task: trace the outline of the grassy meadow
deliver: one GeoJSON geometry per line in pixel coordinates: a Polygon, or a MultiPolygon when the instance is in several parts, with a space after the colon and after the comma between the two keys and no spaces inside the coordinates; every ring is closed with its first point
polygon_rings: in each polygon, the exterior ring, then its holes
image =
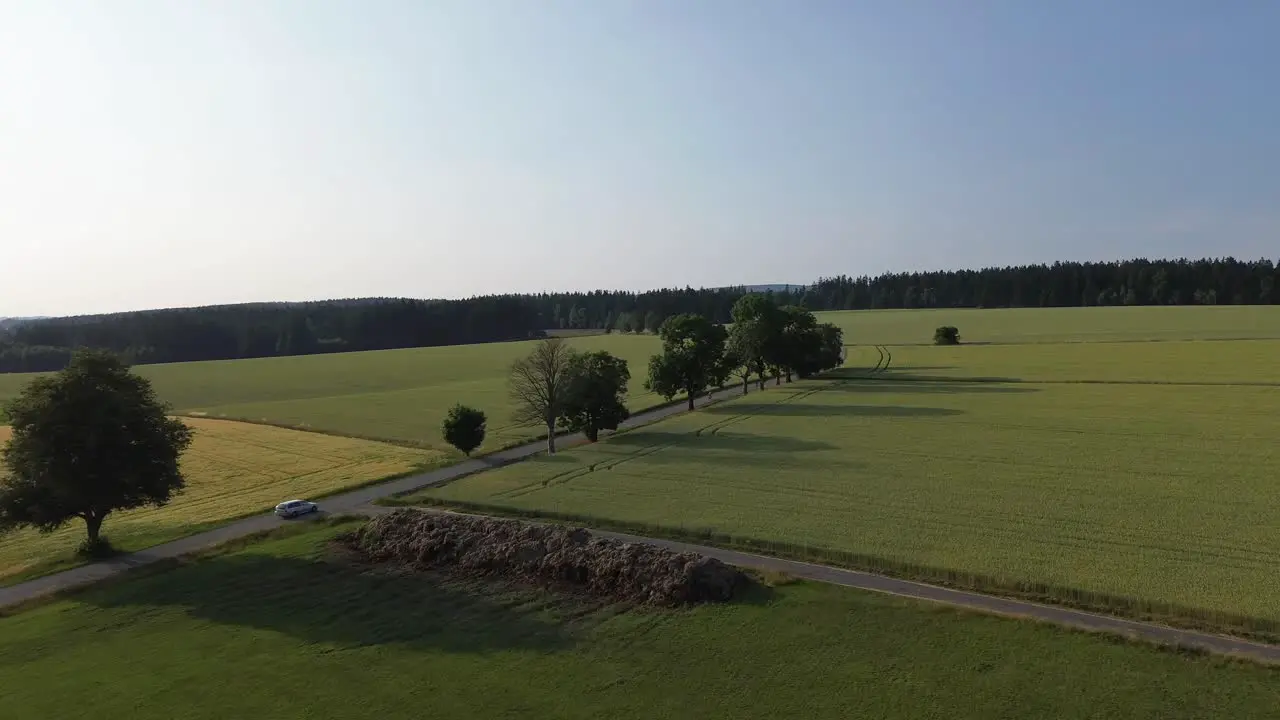
{"type": "Polygon", "coordinates": [[[539,590],[410,574],[365,572],[325,550],[324,539],[342,528],[293,525],[279,537],[162,572],[110,583],[0,619],[1,716],[9,720],[272,718],[422,718],[531,717],[584,718],[932,718],[1272,718],[1280,704],[1280,681],[1274,669],[1167,652],[1023,621],[971,614],[898,598],[803,582],[779,583],[731,604],[672,611],[611,606],[539,590]]]}
{"type": "Polygon", "coordinates": [[[1132,342],[1189,340],[1280,339],[1280,305],[1223,306],[1125,306],[1069,308],[951,309],[845,311],[817,313],[820,321],[835,323],[845,330],[847,344],[920,345],[931,344],[935,327],[946,325],[958,326],[963,342],[1005,344],[1101,342],[1132,342]]]}
{"type": "MultiPolygon", "coordinates": [[[[111,514],[102,529],[116,547],[131,552],[199,531],[237,517],[262,511],[292,497],[314,497],[443,461],[444,457],[430,452],[361,440],[211,419],[185,419],[196,431],[192,446],[182,461],[188,480],[186,489],[167,506],[111,514]]],[[[72,552],[85,536],[83,523],[76,521],[48,535],[27,529],[0,537],[0,584],[7,584],[78,563],[72,552]]],[[[7,440],[9,429],[0,425],[0,443],[7,440]]]]}
{"type": "MultiPolygon", "coordinates": [[[[488,344],[290,357],[140,366],[138,372],[153,380],[159,395],[181,413],[268,423],[447,450],[440,439],[440,423],[449,406],[458,401],[478,407],[489,414],[489,436],[484,451],[536,436],[539,429],[512,424],[505,374],[512,361],[530,352],[531,342],[488,344]]],[[[1267,373],[1275,344],[1262,343],[1249,352],[1233,349],[1231,361],[1244,369],[1230,367],[1215,342],[1174,350],[1175,360],[1137,348],[1112,348],[1104,356],[1071,345],[1090,341],[1193,340],[1248,338],[1280,342],[1280,306],[1142,307],[852,311],[819,313],[820,319],[843,326],[850,346],[892,345],[896,365],[933,365],[929,372],[994,375],[1057,381],[1087,375],[1113,379],[1197,379],[1203,371],[1230,378],[1267,373]],[[935,326],[957,325],[966,344],[962,363],[944,353],[930,354],[927,361],[908,361],[907,354],[930,342],[935,326]],[[1019,354],[1007,354],[999,345],[1022,344],[1019,354]],[[1140,365],[1152,362],[1164,363],[1159,373],[1140,365]],[[1063,353],[1076,353],[1077,360],[1058,360],[1063,353]]],[[[634,410],[649,407],[662,400],[642,387],[648,360],[660,348],[656,336],[569,332],[571,344],[583,350],[607,350],[628,361],[632,372],[629,403],[634,410]]],[[[0,401],[17,394],[31,375],[0,373],[0,401]]],[[[858,347],[853,354],[873,352],[869,347],[858,347]]]]}
{"type": "MultiPolygon", "coordinates": [[[[537,435],[538,429],[512,424],[506,381],[509,364],[531,351],[531,341],[337,354],[138,366],[137,371],[152,380],[159,395],[179,413],[271,423],[354,436],[417,444],[433,449],[449,450],[441,439],[440,425],[448,409],[457,401],[477,407],[489,414],[488,433],[484,451],[537,435]]],[[[628,361],[633,375],[628,403],[636,409],[659,404],[662,399],[642,389],[643,378],[649,357],[660,349],[657,337],[613,334],[573,338],[572,345],[586,351],[605,349],[628,361]]],[[[0,374],[0,400],[14,396],[29,379],[29,375],[0,374]]]]}
{"type": "Polygon", "coordinates": [[[1280,341],[1238,341],[891,348],[895,362],[887,372],[868,373],[878,354],[861,347],[838,377],[784,385],[613,437],[601,443],[472,476],[416,498],[700,531],[828,549],[996,578],[1008,583],[1032,582],[1280,621],[1280,511],[1274,471],[1280,458],[1280,341]]]}

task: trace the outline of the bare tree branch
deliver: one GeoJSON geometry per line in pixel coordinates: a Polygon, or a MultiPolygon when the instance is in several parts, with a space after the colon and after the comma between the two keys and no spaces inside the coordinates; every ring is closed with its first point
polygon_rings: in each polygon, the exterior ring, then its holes
{"type": "Polygon", "coordinates": [[[516,406],[512,420],[521,423],[541,423],[548,429],[548,452],[555,452],[554,436],[556,420],[560,413],[567,385],[569,365],[575,353],[561,338],[549,338],[538,343],[530,354],[512,364],[509,377],[509,393],[516,406]]]}

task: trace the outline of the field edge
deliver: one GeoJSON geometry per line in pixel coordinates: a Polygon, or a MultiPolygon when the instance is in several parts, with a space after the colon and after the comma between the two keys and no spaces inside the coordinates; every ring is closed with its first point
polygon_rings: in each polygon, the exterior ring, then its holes
{"type": "Polygon", "coordinates": [[[517,508],[504,505],[442,499],[424,494],[435,488],[426,488],[405,495],[380,499],[375,503],[384,507],[435,508],[473,514],[542,521],[690,543],[775,557],[780,559],[815,563],[964,591],[1055,606],[1176,628],[1280,645],[1280,621],[1277,620],[1035,582],[1005,578],[914,563],[838,549],[727,534],[710,528],[682,527],[626,521],[584,514],[517,508]]]}

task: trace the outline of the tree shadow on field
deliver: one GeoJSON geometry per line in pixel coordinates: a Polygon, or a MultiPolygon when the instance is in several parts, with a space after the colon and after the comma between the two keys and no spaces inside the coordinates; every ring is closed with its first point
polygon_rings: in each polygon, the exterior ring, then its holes
{"type": "Polygon", "coordinates": [[[347,647],[398,644],[418,649],[462,653],[479,653],[511,649],[554,651],[573,645],[573,631],[559,618],[588,607],[585,599],[529,588],[504,587],[497,582],[452,580],[433,573],[396,572],[388,568],[370,568],[339,557],[316,559],[252,554],[213,557],[169,572],[85,593],[79,600],[104,608],[172,606],[183,608],[189,616],[215,623],[275,631],[309,643],[327,643],[347,647]]]}
{"type": "MultiPolygon", "coordinates": [[[[682,449],[724,451],[724,455],[717,455],[716,462],[738,462],[756,465],[762,460],[754,455],[785,453],[798,453],[839,449],[829,443],[795,437],[724,432],[705,432],[699,435],[689,432],[644,431],[628,433],[609,438],[608,445],[644,447],[674,446],[682,449]]],[[[644,456],[646,461],[662,459],[663,452],[644,456]]]]}
{"type": "Polygon", "coordinates": [[[918,372],[924,370],[940,370],[953,368],[943,366],[931,367],[920,366],[916,367],[908,366],[906,367],[893,367],[876,373],[852,368],[844,368],[831,371],[822,375],[823,379],[871,382],[883,382],[890,381],[932,383],[957,385],[992,384],[1020,384],[1025,382],[1022,378],[1003,376],[932,375],[918,372]]]}
{"type": "Polygon", "coordinates": [[[763,416],[814,417],[858,416],[865,417],[943,417],[963,414],[962,410],[948,408],[878,405],[819,404],[793,403],[737,403],[729,406],[713,406],[703,411],[709,414],[732,415],[750,414],[763,416]]]}
{"type": "Polygon", "coordinates": [[[946,378],[935,376],[885,375],[876,377],[850,378],[831,383],[824,390],[857,393],[929,394],[1022,394],[1040,392],[1039,388],[1024,384],[1020,381],[996,378],[977,379],[973,378],[946,378]]]}

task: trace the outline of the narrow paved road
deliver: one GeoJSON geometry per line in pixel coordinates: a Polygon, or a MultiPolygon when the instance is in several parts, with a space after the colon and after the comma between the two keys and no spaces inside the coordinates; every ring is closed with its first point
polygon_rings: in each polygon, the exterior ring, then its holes
{"type": "MultiPolygon", "coordinates": [[[[596,534],[628,542],[646,543],[676,551],[694,552],[742,567],[778,572],[799,578],[945,604],[987,613],[1026,618],[1089,631],[1110,633],[1153,642],[1194,648],[1217,654],[1244,656],[1271,663],[1280,663],[1280,647],[1242,639],[1095,614],[1072,609],[962,591],[856,571],[667,540],[594,530],[596,534]]],[[[266,514],[231,523],[226,526],[111,560],[80,567],[0,589],[0,608],[59,591],[89,584],[124,571],[164,559],[177,557],[291,522],[266,514]]],[[[535,442],[419,475],[395,480],[325,499],[323,505],[326,513],[356,513],[375,516],[395,509],[371,504],[374,500],[413,491],[526,458],[545,450],[545,442],[535,442]]],[[[623,425],[631,428],[682,413],[686,406],[679,404],[640,413],[623,425]]],[[[586,440],[579,435],[561,438],[566,446],[586,440]]],[[[737,396],[735,390],[718,393],[716,400],[737,396]]],[[[702,397],[697,403],[702,407],[712,401],[702,397]]]]}
{"type": "MultiPolygon", "coordinates": [[[[135,567],[185,555],[255,533],[271,529],[292,521],[282,520],[270,512],[232,522],[219,528],[177,540],[134,553],[56,573],[6,587],[0,587],[0,609],[45,595],[95,582],[135,567]]],[[[319,502],[325,514],[361,513],[367,510],[370,503],[378,499],[407,493],[491,468],[522,460],[545,450],[546,444],[544,440],[497,452],[425,473],[402,478],[325,498],[319,502]]],[[[687,404],[683,401],[636,414],[621,425],[620,429],[636,427],[686,412],[687,404]]],[[[729,389],[715,393],[714,398],[702,397],[695,402],[700,407],[715,401],[736,396],[740,390],[729,389]]],[[[581,434],[557,438],[558,447],[567,447],[587,441],[581,434]]]]}

